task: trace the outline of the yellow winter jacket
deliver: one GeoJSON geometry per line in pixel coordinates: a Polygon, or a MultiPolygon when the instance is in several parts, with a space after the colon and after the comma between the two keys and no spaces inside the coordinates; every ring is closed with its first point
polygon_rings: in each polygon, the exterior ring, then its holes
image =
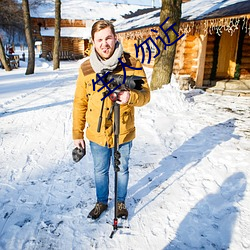
{"type": "MultiPolygon", "coordinates": [[[[114,143],[113,124],[114,114],[112,114],[112,118],[108,120],[108,115],[112,106],[112,102],[108,96],[104,100],[104,106],[102,116],[102,120],[100,132],[97,132],[98,123],[101,110],[103,94],[103,92],[107,89],[105,88],[98,92],[98,91],[102,86],[95,83],[95,91],[93,91],[93,86],[92,79],[96,82],[96,74],[91,66],[90,61],[88,60],[81,64],[76,85],[75,95],[73,105],[73,140],[78,139],[84,139],[84,129],[87,122],[86,136],[89,140],[103,146],[107,145],[109,148],[114,147],[114,143]]],[[[144,83],[142,86],[142,90],[138,90],[134,89],[130,90],[130,98],[128,103],[124,105],[120,105],[120,125],[119,144],[131,141],[135,138],[134,111],[134,106],[142,106],[148,103],[150,99],[150,90],[145,75],[144,70],[136,70],[126,67],[126,75],[129,76],[133,75],[142,76],[144,83]]],[[[132,57],[128,53],[124,53],[121,59],[126,64],[136,68],[142,67],[140,62],[132,57]]],[[[120,64],[111,74],[118,74],[123,75],[124,73],[120,64]]]]}

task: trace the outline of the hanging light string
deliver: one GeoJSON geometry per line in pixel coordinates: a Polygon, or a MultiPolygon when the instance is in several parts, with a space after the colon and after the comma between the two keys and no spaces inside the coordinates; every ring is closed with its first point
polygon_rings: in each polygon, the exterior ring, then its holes
{"type": "Polygon", "coordinates": [[[180,33],[184,33],[187,34],[192,32],[193,33],[201,33],[202,30],[204,35],[211,34],[215,31],[219,36],[221,35],[223,31],[229,32],[231,36],[232,36],[235,31],[239,29],[240,20],[243,20],[242,25],[242,30],[245,30],[246,34],[250,35],[250,16],[245,16],[235,17],[219,18],[206,20],[198,21],[186,22],[182,22],[180,25],[180,33]]]}
{"type": "MultiPolygon", "coordinates": [[[[232,17],[218,18],[198,21],[182,22],[180,23],[179,34],[189,34],[202,33],[206,36],[214,32],[220,36],[224,31],[229,32],[232,37],[233,33],[240,28],[240,22],[242,19],[241,25],[241,29],[245,31],[246,35],[247,33],[250,37],[250,15],[243,15],[245,16],[232,17]]],[[[123,32],[118,32],[118,38],[123,39],[142,39],[149,36],[155,37],[155,34],[151,32],[151,29],[159,30],[159,26],[153,26],[145,28],[140,28],[123,32]]]]}

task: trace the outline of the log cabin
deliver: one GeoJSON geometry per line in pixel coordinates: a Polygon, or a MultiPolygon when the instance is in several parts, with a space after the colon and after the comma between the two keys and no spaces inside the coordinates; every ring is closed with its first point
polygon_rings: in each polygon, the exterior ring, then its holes
{"type": "MultiPolygon", "coordinates": [[[[174,63],[173,72],[177,78],[188,78],[193,85],[200,88],[209,88],[214,86],[219,83],[224,84],[229,81],[237,88],[243,88],[250,92],[250,1],[243,0],[219,1],[212,0],[210,1],[193,0],[182,2],[182,14],[179,34],[185,34],[181,39],[177,41],[176,52],[174,63]]],[[[153,42],[157,43],[156,39],[158,34],[151,30],[159,31],[160,19],[160,8],[154,8],[144,11],[140,10],[136,13],[125,16],[123,20],[117,21],[114,23],[120,41],[122,42],[124,49],[136,56],[135,43],[137,46],[150,37],[153,39],[148,42],[152,55],[150,63],[144,60],[144,66],[153,67],[154,63],[154,56],[157,51],[153,42]]],[[[139,50],[139,57],[142,61],[142,51],[139,50]]]]}
{"type": "MultiPolygon", "coordinates": [[[[60,59],[62,60],[77,59],[81,59],[86,55],[89,44],[90,30],[88,26],[92,25],[92,20],[75,20],[61,19],[61,29],[60,52],[60,59]]],[[[40,56],[49,60],[52,60],[52,55],[54,43],[54,28],[55,18],[42,18],[34,17],[30,20],[32,20],[33,32],[33,36],[35,41],[41,41],[41,54],[40,56]]]]}
{"type": "MultiPolygon", "coordinates": [[[[102,2],[87,0],[84,1],[80,0],[61,0],[61,24],[60,59],[79,59],[89,54],[91,44],[90,33],[93,22],[100,19],[106,19],[112,21],[120,18],[121,16],[140,9],[148,8],[147,6],[128,4],[118,4],[106,2],[102,2]]],[[[52,54],[54,41],[55,5],[52,1],[45,1],[45,3],[40,5],[35,8],[31,9],[31,21],[34,41],[42,42],[41,45],[41,57],[51,60],[52,58],[52,54]]]]}

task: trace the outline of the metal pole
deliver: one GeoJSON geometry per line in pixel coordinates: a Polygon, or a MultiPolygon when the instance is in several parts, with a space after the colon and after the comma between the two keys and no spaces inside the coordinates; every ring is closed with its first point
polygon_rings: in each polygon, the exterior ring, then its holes
{"type": "Polygon", "coordinates": [[[111,239],[117,230],[118,229],[117,208],[118,210],[117,203],[118,183],[118,173],[120,170],[119,166],[120,164],[120,160],[119,143],[120,123],[120,105],[115,102],[114,105],[114,173],[115,171],[114,188],[115,198],[114,203],[115,201],[114,208],[114,217],[113,230],[110,236],[111,239]]]}

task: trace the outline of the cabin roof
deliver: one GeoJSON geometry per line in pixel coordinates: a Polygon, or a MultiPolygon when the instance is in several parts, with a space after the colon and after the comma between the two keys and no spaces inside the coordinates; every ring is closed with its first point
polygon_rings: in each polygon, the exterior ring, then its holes
{"type": "MultiPolygon", "coordinates": [[[[61,0],[61,19],[80,20],[96,20],[101,18],[110,20],[113,19],[119,19],[122,15],[129,14],[138,10],[139,9],[144,9],[151,8],[147,6],[128,4],[117,4],[105,2],[99,2],[88,0],[61,0]]],[[[31,17],[38,18],[55,18],[55,4],[52,0],[47,0],[41,5],[36,8],[31,8],[30,13],[31,17]]]]}
{"type": "Polygon", "coordinates": [[[183,4],[182,13],[182,20],[185,21],[191,21],[207,19],[224,17],[231,16],[246,14],[250,14],[250,1],[248,0],[191,0],[191,1],[183,4]]]}
{"type": "MultiPolygon", "coordinates": [[[[242,15],[246,14],[250,14],[250,0],[192,0],[182,4],[182,13],[181,20],[182,22],[197,21],[201,20],[225,17],[242,15]]],[[[120,32],[149,27],[156,26],[160,25],[160,8],[152,8],[144,13],[140,11],[137,12],[142,14],[134,15],[135,14],[130,15],[130,18],[127,14],[124,19],[117,20],[114,24],[117,32],[120,32]]]]}
{"type": "MultiPolygon", "coordinates": [[[[79,38],[84,39],[89,39],[91,34],[91,29],[88,27],[61,27],[61,32],[60,36],[63,37],[79,38]]],[[[40,31],[42,36],[45,36],[54,37],[54,33],[55,29],[51,27],[47,28],[41,28],[41,30],[40,31]]]]}

